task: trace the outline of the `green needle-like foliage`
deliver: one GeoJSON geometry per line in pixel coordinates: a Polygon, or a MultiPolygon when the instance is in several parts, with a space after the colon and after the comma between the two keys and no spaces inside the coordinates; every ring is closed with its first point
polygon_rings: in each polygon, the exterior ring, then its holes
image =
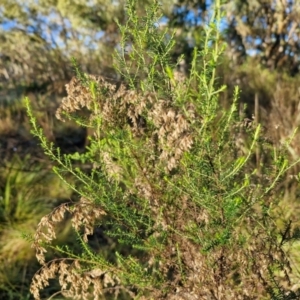
{"type": "Polygon", "coordinates": [[[69,186],[81,197],[78,203],[61,205],[42,219],[36,232],[34,246],[42,268],[33,278],[31,289],[35,299],[39,299],[39,291],[45,287],[51,278],[58,278],[64,296],[76,299],[105,299],[126,297],[140,299],[294,299],[300,296],[299,289],[289,278],[292,271],[287,249],[283,246],[296,238],[289,227],[282,233],[275,223],[281,217],[276,209],[281,195],[276,185],[297,161],[290,162],[284,157],[290,141],[278,149],[266,142],[261,134],[261,126],[255,122],[247,123],[240,119],[237,110],[239,90],[235,89],[229,111],[221,111],[219,96],[226,87],[218,85],[215,71],[225,46],[220,41],[221,2],[217,0],[211,18],[207,23],[201,50],[195,49],[189,75],[179,74],[170,63],[170,53],[174,44],[173,37],[159,26],[160,18],[158,2],[147,8],[145,16],[139,19],[135,11],[135,0],[128,0],[125,25],[119,25],[122,39],[115,55],[115,66],[122,79],[121,83],[115,84],[101,77],[81,73],[77,67],[77,74],[67,86],[68,94],[57,111],[57,117],[62,120],[69,119],[90,128],[92,133],[85,153],[64,154],[46,139],[35,119],[28,100],[27,107],[34,135],[39,138],[45,153],[56,162],[55,173],[68,184],[66,174],[75,176],[76,184],[69,182],[69,186]],[[55,226],[64,219],[66,213],[70,216],[82,247],[82,254],[75,254],[69,249],[56,247],[66,258],[46,262],[44,254],[55,238],[55,226]],[[93,253],[89,239],[98,224],[105,228],[106,235],[114,240],[118,247],[109,259],[101,253],[93,253]],[[261,152],[273,152],[274,161],[256,161],[255,153],[259,146],[261,152]],[[89,172],[78,167],[78,161],[91,164],[89,172]]]}

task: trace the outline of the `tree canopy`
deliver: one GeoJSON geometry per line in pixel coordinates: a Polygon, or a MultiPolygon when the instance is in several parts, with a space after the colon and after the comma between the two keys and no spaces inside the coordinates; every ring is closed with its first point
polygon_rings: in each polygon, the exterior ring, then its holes
{"type": "MultiPolygon", "coordinates": [[[[119,47],[120,37],[117,22],[123,24],[125,20],[124,10],[127,3],[122,0],[118,1],[98,0],[89,1],[81,0],[77,1],[51,0],[28,1],[22,0],[2,0],[0,14],[0,80],[1,88],[5,90],[17,88],[21,92],[27,91],[31,89],[50,90],[57,92],[63,92],[64,84],[71,78],[70,58],[75,57],[85,72],[113,76],[113,64],[112,53],[119,47]]],[[[299,0],[287,1],[235,1],[224,1],[225,15],[222,22],[223,37],[227,42],[231,55],[240,62],[245,60],[246,56],[255,56],[267,67],[273,69],[284,69],[293,74],[299,73],[299,58],[300,44],[299,37],[300,5],[299,0]]],[[[163,0],[161,4],[163,13],[161,22],[171,30],[176,30],[176,46],[174,50],[174,62],[181,55],[185,55],[187,65],[191,60],[192,49],[200,43],[203,21],[210,13],[210,9],[213,1],[163,0]]],[[[141,14],[148,1],[138,1],[139,5],[138,10],[141,14]]]]}

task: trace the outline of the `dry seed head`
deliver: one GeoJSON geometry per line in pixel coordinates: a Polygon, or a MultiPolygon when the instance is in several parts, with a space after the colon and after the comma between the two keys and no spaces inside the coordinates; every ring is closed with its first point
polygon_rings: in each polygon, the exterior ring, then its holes
{"type": "Polygon", "coordinates": [[[103,160],[105,168],[106,171],[109,179],[113,179],[119,181],[121,179],[123,171],[119,164],[114,161],[113,160],[111,156],[108,152],[103,151],[103,153],[101,153],[101,156],[103,160]]]}
{"type": "MultiPolygon", "coordinates": [[[[108,288],[113,289],[113,287],[119,285],[120,281],[117,276],[98,269],[92,270],[89,272],[83,272],[83,268],[79,260],[65,259],[58,259],[56,260],[44,265],[34,276],[31,284],[30,291],[36,300],[40,300],[40,291],[49,285],[49,280],[58,277],[62,295],[69,298],[76,299],[91,299],[91,295],[95,299],[103,299],[104,292],[108,288]]],[[[120,286],[116,292],[121,288],[120,286]]]]}
{"type": "Polygon", "coordinates": [[[88,88],[81,85],[80,80],[75,77],[74,76],[70,82],[70,83],[66,84],[66,88],[68,95],[68,96],[63,99],[61,104],[56,113],[56,117],[61,120],[63,120],[62,112],[63,114],[63,112],[70,113],[71,113],[84,107],[88,107],[89,108],[91,104],[91,99],[90,95],[89,90],[88,88]]]}
{"type": "Polygon", "coordinates": [[[66,205],[61,205],[50,213],[42,218],[37,227],[37,229],[34,236],[34,241],[32,245],[32,246],[36,251],[36,255],[37,259],[41,264],[45,264],[45,258],[44,253],[46,253],[47,252],[44,246],[41,245],[44,243],[49,244],[53,241],[52,240],[56,238],[55,227],[54,225],[62,220],[64,216],[65,211],[69,210],[68,209],[66,205]]]}
{"type": "Polygon", "coordinates": [[[93,234],[94,226],[96,219],[98,219],[102,216],[106,214],[101,208],[99,208],[95,205],[89,200],[83,197],[80,200],[80,202],[74,205],[71,212],[72,216],[71,218],[72,226],[76,229],[74,230],[80,231],[81,227],[84,227],[84,232],[83,239],[86,243],[88,240],[87,236],[93,234]]]}
{"type": "MultiPolygon", "coordinates": [[[[68,96],[63,101],[57,112],[57,117],[61,119],[63,112],[71,113],[84,107],[86,107],[91,110],[90,120],[93,120],[101,115],[103,127],[101,131],[105,132],[106,127],[113,128],[123,128],[128,125],[128,120],[130,120],[131,125],[130,129],[133,136],[138,138],[144,135],[148,120],[153,123],[156,128],[152,132],[152,139],[157,135],[158,139],[158,145],[152,142],[152,148],[157,148],[162,154],[158,157],[160,164],[165,166],[165,171],[170,171],[177,167],[183,153],[191,148],[193,143],[191,123],[196,114],[193,104],[187,104],[185,114],[173,106],[174,100],[170,97],[165,99],[161,99],[153,92],[139,92],[127,89],[123,84],[119,86],[110,83],[100,76],[88,75],[87,78],[97,84],[97,96],[94,100],[87,87],[82,85],[78,79],[73,78],[67,86],[68,96]],[[91,107],[92,102],[98,104],[97,114],[91,107]],[[140,116],[145,116],[145,120],[140,116]],[[177,147],[181,148],[178,151],[177,147]]],[[[104,165],[107,170],[112,170],[110,176],[119,178],[121,170],[114,162],[109,153],[103,154],[104,165]]]]}
{"type": "Polygon", "coordinates": [[[38,261],[43,265],[45,264],[45,256],[46,250],[44,244],[50,244],[56,237],[55,228],[55,224],[61,222],[64,218],[65,212],[69,212],[71,215],[71,223],[75,230],[79,231],[83,227],[84,231],[83,238],[86,243],[88,239],[87,236],[93,234],[94,227],[95,221],[106,213],[91,202],[91,201],[87,199],[82,197],[79,203],[75,204],[72,208],[70,205],[66,204],[61,205],[53,210],[51,213],[43,217],[39,223],[36,231],[34,237],[34,241],[32,245],[36,252],[36,256],[38,261]]]}

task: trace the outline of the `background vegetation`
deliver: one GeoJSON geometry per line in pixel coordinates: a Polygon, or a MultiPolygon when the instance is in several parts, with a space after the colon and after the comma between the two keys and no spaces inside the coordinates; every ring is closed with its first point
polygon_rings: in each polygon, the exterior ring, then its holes
{"type": "MultiPolygon", "coordinates": [[[[40,268],[35,261],[35,253],[20,235],[33,233],[41,217],[66,200],[77,201],[77,196],[50,171],[55,163],[47,158],[29,133],[30,128],[22,100],[25,95],[31,99],[37,121],[42,127],[48,139],[61,147],[63,153],[81,153],[89,142],[87,137],[91,132],[68,121],[64,123],[57,121],[54,115],[57,108],[66,94],[65,87],[75,73],[70,62],[74,56],[83,72],[103,76],[114,82],[122,80],[113,67],[113,51],[120,48],[121,36],[117,23],[126,25],[125,3],[121,1],[34,1],[8,0],[1,3],[0,20],[2,26],[0,32],[0,151],[1,158],[0,205],[0,257],[2,269],[0,279],[0,294],[3,299],[30,299],[29,287],[32,276],[40,268]]],[[[228,45],[217,69],[220,84],[226,84],[229,88],[220,95],[220,112],[231,105],[234,86],[238,84],[241,89],[239,101],[240,117],[248,124],[262,124],[264,136],[271,145],[278,146],[293,134],[294,129],[299,125],[299,102],[300,94],[299,59],[300,43],[299,39],[300,1],[238,1],[227,1],[224,5],[226,13],[222,21],[221,39],[228,45]],[[247,104],[245,117],[242,109],[247,104]]],[[[176,42],[170,53],[171,62],[175,63],[180,56],[185,55],[175,70],[184,75],[190,74],[194,47],[203,48],[204,26],[206,18],[211,12],[212,1],[161,1],[163,14],[158,28],[175,33],[174,38],[176,42]]],[[[280,182],[277,190],[281,198],[278,204],[278,211],[287,223],[278,218],[275,223],[282,232],[292,223],[291,233],[299,224],[299,189],[296,175],[300,172],[295,165],[280,182]]],[[[113,248],[124,255],[135,252],[129,247],[120,248],[111,237],[104,234],[101,225],[91,238],[94,251],[99,251],[108,257],[113,248]]],[[[79,252],[70,231],[70,225],[67,220],[62,226],[57,243],[68,244],[79,252]]],[[[292,162],[299,158],[299,136],[297,133],[285,151],[292,162]]],[[[294,243],[292,251],[292,263],[295,277],[299,276],[299,244],[294,243]]],[[[271,160],[270,153],[256,148],[256,162],[271,160]]],[[[235,136],[236,142],[246,149],[250,146],[242,132],[235,136]]],[[[144,16],[146,1],[138,1],[136,15],[144,16]]],[[[55,284],[45,291],[45,297],[55,292],[55,284]]],[[[145,44],[145,50],[151,49],[151,44],[145,44]]],[[[86,173],[90,169],[86,163],[86,173]]]]}

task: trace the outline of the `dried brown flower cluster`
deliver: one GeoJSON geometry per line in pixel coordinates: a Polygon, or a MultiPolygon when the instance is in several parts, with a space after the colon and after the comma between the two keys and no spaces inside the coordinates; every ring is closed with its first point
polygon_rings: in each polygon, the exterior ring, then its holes
{"type": "Polygon", "coordinates": [[[49,280],[58,277],[61,287],[61,291],[64,296],[74,299],[90,299],[91,294],[98,300],[103,293],[103,289],[107,287],[113,280],[111,276],[103,271],[101,274],[95,274],[94,272],[82,273],[82,268],[78,260],[68,259],[57,259],[47,263],[45,260],[46,246],[50,244],[56,238],[55,225],[64,220],[66,212],[71,215],[72,226],[79,232],[83,228],[83,240],[87,243],[87,236],[93,234],[95,221],[105,215],[105,212],[87,199],[81,198],[80,202],[73,205],[65,204],[59,206],[50,213],[42,218],[35,233],[34,240],[32,247],[36,250],[36,257],[43,267],[37,272],[33,278],[30,290],[36,299],[40,299],[39,291],[49,285],[49,280]],[[102,281],[98,278],[102,273],[107,275],[102,276],[102,281]],[[91,284],[93,287],[93,293],[90,288],[91,284]],[[71,260],[71,264],[67,263],[71,260]]]}
{"type": "Polygon", "coordinates": [[[115,295],[118,295],[120,288],[118,287],[119,281],[117,277],[99,269],[88,272],[83,272],[84,268],[78,260],[74,259],[57,259],[44,265],[35,275],[31,284],[30,291],[33,295],[35,299],[40,299],[40,290],[49,285],[49,280],[52,279],[58,278],[61,289],[60,293],[65,297],[71,299],[77,299],[88,300],[92,299],[97,300],[104,299],[104,292],[114,290],[115,295]]]}
{"type": "Polygon", "coordinates": [[[43,217],[39,223],[36,231],[34,237],[34,242],[32,246],[36,251],[36,255],[39,262],[43,265],[45,264],[45,258],[44,253],[47,252],[44,246],[46,244],[51,244],[52,240],[56,239],[55,225],[64,220],[65,214],[67,212],[71,214],[72,225],[78,232],[82,227],[84,232],[83,237],[84,241],[87,241],[87,236],[93,233],[95,221],[105,214],[103,210],[96,206],[90,201],[84,198],[81,198],[80,202],[75,204],[72,207],[68,204],[63,204],[56,208],[49,214],[43,217]]]}
{"type": "MultiPolygon", "coordinates": [[[[119,86],[107,82],[103,77],[90,75],[87,77],[97,85],[97,93],[96,100],[91,94],[89,88],[83,85],[80,80],[74,77],[69,84],[66,84],[68,95],[63,101],[56,114],[57,118],[63,120],[65,114],[73,113],[85,107],[91,110],[91,114],[90,119],[91,123],[96,117],[101,117],[103,125],[102,132],[107,128],[125,128],[130,122],[131,126],[130,129],[134,137],[139,137],[148,131],[148,145],[144,144],[145,147],[155,148],[159,154],[159,161],[164,164],[166,170],[170,171],[176,167],[183,153],[191,148],[193,142],[192,133],[189,120],[195,119],[195,109],[191,103],[188,108],[184,113],[172,105],[172,99],[160,99],[156,93],[145,92],[145,93],[129,90],[122,84],[119,86]],[[150,133],[150,125],[146,123],[145,119],[153,126],[150,133]],[[98,108],[93,110],[97,106],[98,108]]],[[[107,154],[104,159],[110,164],[107,154]]]]}

